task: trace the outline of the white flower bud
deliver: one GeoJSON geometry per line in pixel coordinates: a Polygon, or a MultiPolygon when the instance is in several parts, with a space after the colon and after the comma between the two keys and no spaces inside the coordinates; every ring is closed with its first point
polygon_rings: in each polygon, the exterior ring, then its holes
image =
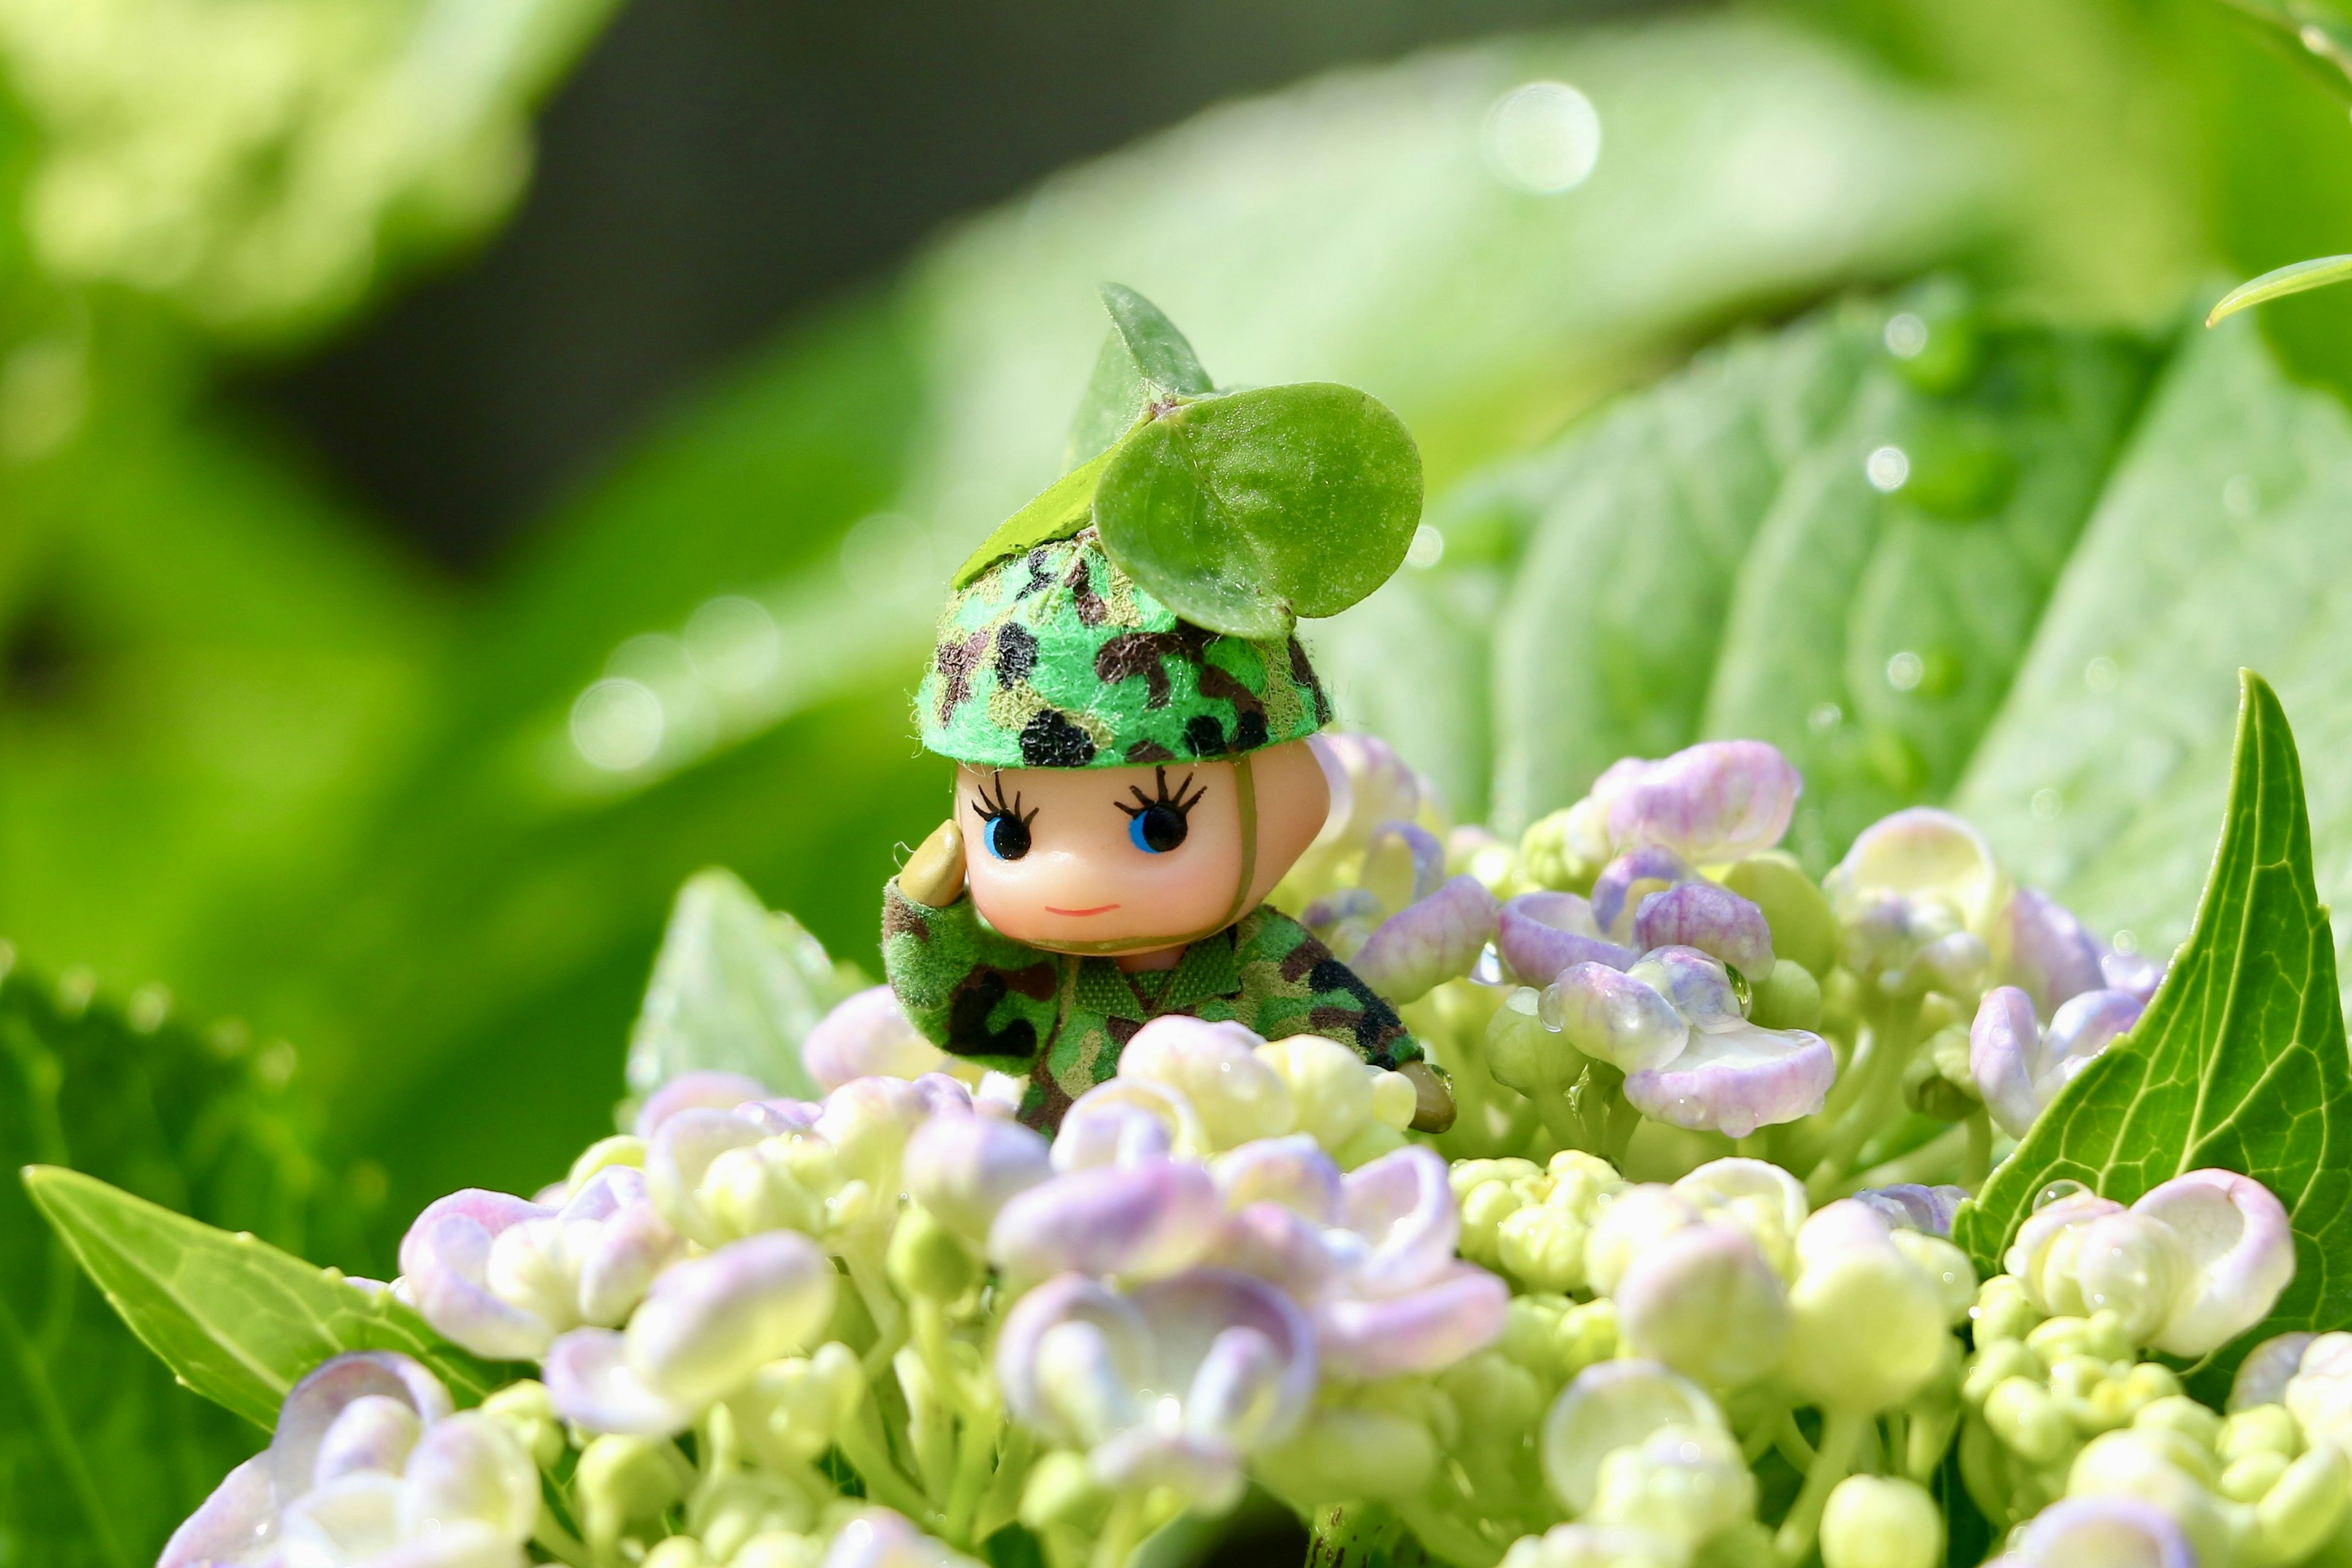
{"type": "Polygon", "coordinates": [[[2257,1539],[2272,1562],[2295,1562],[2305,1558],[2335,1533],[2345,1516],[2347,1494],[2352,1492],[2352,1464],[2336,1444],[2323,1444],[2293,1461],[2255,1506],[2257,1539]]]}
{"type": "Polygon", "coordinates": [[[1147,1023],[1127,1044],[1119,1055],[1118,1078],[1150,1079],[1174,1089],[1196,1111],[1209,1148],[1222,1151],[1261,1138],[1282,1136],[1294,1129],[1297,1119],[1286,1083],[1255,1054],[1265,1040],[1235,1022],[1213,1023],[1173,1014],[1147,1023]]]}
{"type": "Polygon", "coordinates": [[[1339,1042],[1318,1036],[1301,1035],[1261,1046],[1255,1054],[1286,1087],[1298,1128],[1336,1157],[1368,1127],[1380,1126],[1374,1085],[1381,1069],[1370,1066],[1339,1042]]]}
{"type": "Polygon", "coordinates": [[[1672,1184],[1674,1193],[1694,1205],[1706,1219],[1735,1226],[1754,1240],[1765,1258],[1785,1280],[1795,1274],[1794,1239],[1811,1210],[1804,1185],[1787,1171],[1767,1161],[1736,1157],[1715,1160],[1699,1166],[1672,1184]]]}
{"type": "Polygon", "coordinates": [[[1777,1368],[1789,1341],[1790,1312],[1782,1283],[1745,1233],[1727,1226],[1703,1223],[1681,1229],[1632,1258],[1613,1293],[1624,1343],[1636,1353],[1660,1363],[1712,1388],[1726,1389],[1746,1385],[1777,1368]]]}
{"type": "Polygon", "coordinates": [[[1677,1538],[1643,1530],[1578,1523],[1557,1525],[1542,1536],[1524,1536],[1507,1552],[1499,1568],[1688,1568],[1692,1556],[1689,1547],[1677,1538]]]}
{"type": "Polygon", "coordinates": [[[2210,1169],[2192,1172],[2162,1184],[2133,1204],[2132,1213],[2168,1224],[2185,1246],[2192,1269],[2177,1305],[2154,1339],[2156,1349],[2190,1359],[2207,1355],[2265,1319],[2294,1276],[2295,1266],[2293,1233],[2284,1205],[2263,1184],[2231,1172],[2210,1169]]]}
{"type": "Polygon", "coordinates": [[[1957,1327],[1968,1321],[1978,1294],[1974,1268],[1965,1253],[1949,1242],[1916,1230],[1896,1229],[1889,1237],[1897,1250],[1936,1287],[1948,1326],[1957,1327]]]}
{"type": "Polygon", "coordinates": [[[1873,1413],[1902,1404],[1930,1380],[1943,1358],[1945,1311],[1938,1287],[1896,1248],[1871,1210],[1843,1199],[1812,1215],[1798,1237],[1801,1274],[1790,1289],[1791,1330],[1786,1366],[1790,1384],[1807,1398],[1831,1411],[1873,1413]]]}
{"type": "Polygon", "coordinates": [[[2096,1219],[2123,1212],[2123,1205],[2084,1190],[2042,1205],[2027,1217],[2003,1262],[2007,1271],[2020,1280],[2035,1310],[2053,1316],[2086,1316],[2088,1310],[2081,1297],[2075,1256],[2081,1231],[2096,1219]]]}
{"type": "Polygon", "coordinates": [[[1933,1568],[1944,1559],[1944,1520],[1930,1493],[1910,1480],[1858,1475],[1843,1479],[1830,1494],[1821,1523],[1820,1546],[1824,1568],[1933,1568]]]}
{"type": "Polygon", "coordinates": [[[2128,1428],[2098,1436],[2086,1446],[2070,1468],[2066,1489],[2068,1497],[2132,1498],[2149,1505],[2175,1521],[2201,1563],[2223,1563],[2233,1560],[2231,1531],[2223,1506],[2181,1462],[2183,1443],[2168,1434],[2128,1428]]]}
{"type": "Polygon", "coordinates": [[[1647,1184],[1623,1188],[1601,1207],[1594,1219],[1586,1249],[1586,1278],[1596,1293],[1612,1296],[1633,1258],[1677,1230],[1700,1223],[1698,1209],[1664,1184],[1647,1184]]]}
{"type": "Polygon", "coordinates": [[[1542,1428],[1540,1447],[1545,1476],[1554,1493],[1573,1514],[1590,1510],[1599,1494],[1601,1464],[1615,1450],[1641,1442],[1661,1427],[1703,1426],[1722,1429],[1723,1420],[1715,1405],[1698,1386],[1656,1363],[1622,1359],[1593,1366],[1578,1374],[1553,1404],[1542,1428]]]}
{"type": "Polygon", "coordinates": [[[2148,1344],[2170,1316],[2194,1267],[2185,1247],[2169,1226],[2137,1211],[2105,1215],[2074,1232],[2073,1250],[2076,1289],[2086,1310],[2115,1311],[2135,1344],[2148,1344]]]}
{"type": "Polygon", "coordinates": [[[1637,1442],[1615,1449],[1601,1461],[1597,1479],[1597,1496],[1587,1516],[1595,1524],[1636,1528],[1679,1539],[1691,1546],[1754,1516],[1758,1489],[1735,1439],[1717,1424],[1703,1423],[1662,1426],[1637,1442]]]}
{"type": "Polygon", "coordinates": [[[2298,1423],[2307,1442],[2333,1441],[2341,1444],[2352,1439],[2352,1332],[2338,1331],[2317,1335],[2304,1350],[2294,1374],[2285,1384],[2282,1402],[2298,1423]]]}

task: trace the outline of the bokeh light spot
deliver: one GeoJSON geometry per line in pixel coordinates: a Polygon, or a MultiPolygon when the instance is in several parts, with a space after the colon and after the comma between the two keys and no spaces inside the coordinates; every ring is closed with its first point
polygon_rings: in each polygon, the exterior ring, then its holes
{"type": "Polygon", "coordinates": [[[1528,83],[1505,95],[1489,113],[1485,140],[1488,160],[1497,176],[1513,187],[1534,194],[1558,194],[1584,183],[1598,163],[1602,132],[1597,110],[1586,94],[1564,83],[1546,80],[1528,83]]]}
{"type": "Polygon", "coordinates": [[[576,752],[593,766],[615,772],[632,770],[652,760],[660,748],[664,727],[663,706],[655,692],[642,682],[624,678],[606,678],[591,684],[574,701],[570,719],[570,733],[576,752]]]}

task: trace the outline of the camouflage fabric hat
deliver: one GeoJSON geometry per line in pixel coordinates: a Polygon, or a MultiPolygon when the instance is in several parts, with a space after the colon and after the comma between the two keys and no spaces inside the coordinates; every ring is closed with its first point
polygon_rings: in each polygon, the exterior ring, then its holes
{"type": "Polygon", "coordinates": [[[940,619],[934,658],[918,695],[923,744],[933,752],[978,767],[1103,767],[1233,755],[1308,736],[1329,721],[1329,704],[1297,639],[1266,641],[1216,635],[1185,622],[1135,584],[1103,551],[1093,529],[1001,561],[951,595],[940,619]]]}

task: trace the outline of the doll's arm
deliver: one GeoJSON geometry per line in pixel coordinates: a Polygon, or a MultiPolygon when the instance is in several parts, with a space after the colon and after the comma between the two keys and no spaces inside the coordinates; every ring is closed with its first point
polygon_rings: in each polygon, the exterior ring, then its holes
{"type": "Polygon", "coordinates": [[[1452,1126],[1456,1110],[1446,1074],[1429,1061],[1395,1011],[1305,927],[1271,906],[1263,906],[1244,920],[1237,935],[1244,975],[1278,975],[1285,984],[1267,988],[1254,997],[1245,981],[1244,1001],[1255,1001],[1254,1016],[1242,1022],[1270,1039],[1300,1033],[1320,1034],[1349,1047],[1374,1065],[1403,1074],[1415,1087],[1416,1105],[1412,1125],[1417,1131],[1440,1133],[1452,1126]]]}
{"type": "Polygon", "coordinates": [[[1003,936],[986,926],[963,891],[961,845],[955,825],[948,822],[931,835],[885,889],[882,946],[886,973],[903,1007],[922,1035],[953,1055],[1003,1060],[1000,1066],[1024,1062],[1051,1034],[1056,1016],[1061,971],[1052,955],[1003,936]]]}

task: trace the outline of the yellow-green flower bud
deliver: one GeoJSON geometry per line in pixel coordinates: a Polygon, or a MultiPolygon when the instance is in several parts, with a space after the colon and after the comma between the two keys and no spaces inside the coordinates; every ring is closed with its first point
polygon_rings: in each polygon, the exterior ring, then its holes
{"type": "Polygon", "coordinates": [[[1618,1358],[1623,1352],[1614,1301],[1602,1299],[1575,1306],[1563,1314],[1558,1330],[1565,1377],[1570,1379],[1588,1367],[1618,1358]]]}
{"type": "Polygon", "coordinates": [[[821,1234],[827,1219],[824,1200],[801,1184],[785,1155],[790,1145],[810,1142],[800,1138],[772,1138],[757,1144],[726,1151],[712,1161],[698,1189],[701,1204],[723,1239],[734,1239],[771,1230],[788,1229],[810,1235],[821,1234]]]}
{"type": "Polygon", "coordinates": [[[1462,1229],[1458,1246],[1462,1256],[1490,1268],[1501,1269],[1500,1226],[1528,1205],[1529,1199],[1515,1184],[1496,1179],[1477,1185],[1461,1198],[1462,1229]]]}
{"type": "Polygon", "coordinates": [[[1518,1209],[1497,1226],[1497,1256],[1502,1267],[1531,1290],[1564,1293],[1582,1288],[1586,1282],[1585,1256],[1589,1229],[1582,1217],[1568,1205],[1549,1201],[1518,1209]]]}
{"type": "Polygon", "coordinates": [[[2039,1384],[2048,1371],[2036,1354],[2020,1340],[1994,1340],[1978,1351],[1970,1362],[1962,1384],[1962,1397],[1972,1406],[1981,1407],[1993,1388],[2007,1378],[2021,1377],[2039,1384]]]}
{"type": "Polygon", "coordinates": [[[1108,1506],[1108,1494],[1093,1477],[1084,1455],[1061,1450],[1045,1456],[1033,1468],[1024,1489],[1020,1509],[1020,1521],[1035,1531],[1057,1525],[1084,1531],[1100,1519],[1108,1506]]]}
{"type": "Polygon", "coordinates": [[[574,1161],[567,1174],[567,1187],[575,1194],[598,1171],[610,1166],[620,1165],[641,1169],[645,1163],[646,1146],[645,1140],[629,1134],[614,1134],[594,1142],[574,1161]]]}
{"type": "Polygon", "coordinates": [[[814,1461],[833,1445],[843,1426],[853,1416],[867,1393],[860,1359],[845,1344],[835,1342],[822,1345],[812,1356],[785,1358],[765,1363],[755,1372],[749,1384],[728,1401],[740,1435],[755,1454],[777,1468],[814,1461]]]}
{"type": "Polygon", "coordinates": [[[563,1428],[544,1385],[534,1380],[521,1380],[499,1389],[485,1398],[480,1408],[505,1426],[518,1439],[541,1469],[552,1469],[567,1447],[563,1428]]]}
{"type": "Polygon", "coordinates": [[[1822,998],[1818,980],[1800,963],[1784,957],[1778,960],[1762,981],[1753,982],[1749,1018],[1758,1026],[1770,1030],[1818,1029],[1822,1013],[1822,998]]]}
{"type": "Polygon", "coordinates": [[[1545,1404],[1547,1391],[1530,1372],[1492,1350],[1472,1355],[1438,1375],[1438,1384],[1470,1418],[1465,1439],[1472,1443],[1498,1440],[1516,1444],[1534,1427],[1545,1404]]]}
{"type": "Polygon", "coordinates": [[[2088,1320],[2080,1317],[2059,1316],[2050,1318],[2036,1325],[2026,1336],[2026,1342],[2046,1364],[2054,1365],[2064,1359],[2092,1354],[2088,1320]]]}
{"type": "Polygon", "coordinates": [[[1949,1242],[1916,1230],[1897,1229],[1890,1237],[1898,1250],[1936,1286],[1948,1324],[1956,1328],[1968,1321],[1970,1308],[1977,1299],[1977,1284],[1973,1266],[1966,1255],[1949,1242]]]}
{"type": "Polygon", "coordinates": [[[689,1510],[688,1526],[699,1537],[714,1562],[730,1563],[745,1542],[761,1534],[806,1532],[816,1521],[809,1500],[798,1489],[775,1476],[748,1472],[720,1477],[698,1494],[689,1510]]]}
{"type": "Polygon", "coordinates": [[[2088,1444],[2070,1467],[2066,1490],[2069,1497],[2099,1496],[2136,1498],[2167,1514],[2179,1526],[2200,1563],[2221,1564],[2235,1559],[2229,1505],[2210,1493],[2211,1476],[2200,1476],[2181,1462],[2200,1452],[2176,1434],[2127,1429],[2107,1433],[2088,1444]]]}
{"type": "Polygon", "coordinates": [[[1518,855],[1520,875],[1537,887],[1555,891],[1587,892],[1609,854],[1606,828],[1587,799],[1536,820],[1523,832],[1518,855]]]}
{"type": "Polygon", "coordinates": [[[618,1553],[619,1542],[633,1523],[658,1521],[667,1509],[685,1498],[695,1479],[693,1468],[675,1444],[667,1440],[608,1434],[593,1438],[583,1451],[574,1473],[572,1489],[590,1547],[602,1558],[618,1553]]]}
{"type": "Polygon", "coordinates": [[[1616,1448],[1599,1466],[1597,1495],[1585,1518],[1595,1523],[1634,1528],[1680,1539],[1694,1547],[1710,1536],[1754,1517],[1758,1485],[1743,1461],[1738,1443],[1717,1425],[1693,1423],[1661,1426],[1638,1442],[1616,1448]]]}
{"type": "Polygon", "coordinates": [[[2209,1452],[2216,1449],[2223,1424],[2221,1416],[2191,1398],[2176,1394],[2157,1398],[2147,1403],[2134,1415],[2131,1425],[2139,1429],[2165,1428],[2178,1433],[2209,1452]]]}
{"type": "Polygon", "coordinates": [[[2256,1537],[2273,1562],[2296,1562],[2305,1557],[2335,1532],[2345,1517],[2347,1495],[2352,1495],[2352,1464],[2336,1444],[2323,1442],[2294,1461],[2255,1505],[2256,1537]]]}
{"type": "Polygon", "coordinates": [[[674,1536],[657,1542],[642,1559],[642,1568],[709,1568],[713,1560],[707,1552],[702,1542],[690,1536],[674,1536]]]}
{"type": "Polygon", "coordinates": [[[893,1229],[885,1265],[891,1281],[906,1295],[942,1302],[954,1301],[981,1279],[982,1262],[968,1244],[919,1205],[908,1205],[893,1229]]]}
{"type": "Polygon", "coordinates": [[[1828,974],[1834,963],[1841,932],[1837,918],[1820,885],[1806,875],[1795,858],[1780,851],[1766,851],[1733,864],[1720,879],[1725,887],[1759,907],[1771,931],[1774,952],[1781,959],[1791,959],[1816,978],[1828,974]]]}
{"type": "Polygon", "coordinates": [[[2022,1281],[2009,1274],[1998,1274],[1981,1283],[1971,1315],[1975,1340],[1979,1348],[1995,1340],[2022,1340],[2042,1319],[2028,1299],[2022,1281]]]}
{"type": "Polygon", "coordinates": [[[1496,1348],[1509,1360],[1529,1371],[1550,1388],[1557,1388],[1568,1376],[1559,1336],[1560,1321],[1570,1305],[1563,1295],[1525,1294],[1512,1297],[1507,1306],[1504,1335],[1496,1348]]]}
{"type": "Polygon", "coordinates": [[[743,1542],[730,1562],[729,1568],[821,1568],[825,1552],[825,1543],[813,1536],[780,1532],[757,1535],[743,1542]]]}
{"type": "Polygon", "coordinates": [[[2260,1501],[2286,1472],[2292,1461],[2277,1452],[2262,1450],[2249,1453],[2227,1464],[2217,1481],[2217,1489],[2224,1496],[2235,1501],[2251,1504],[2260,1501]]]}
{"type": "Polygon", "coordinates": [[[1299,1507],[1313,1508],[1341,1500],[1388,1499],[1418,1495],[1434,1471],[1439,1452],[1427,1427],[1402,1415],[1375,1409],[1321,1407],[1311,1412],[1295,1434],[1279,1446],[1253,1457],[1252,1471],[1273,1490],[1299,1507]]]}
{"type": "Polygon", "coordinates": [[[2267,1452],[2289,1460],[2302,1452],[2302,1436],[2295,1420],[2283,1405],[2268,1404],[2244,1409],[2224,1417],[2216,1444],[2217,1452],[2226,1463],[2255,1453],[2267,1452]]]}
{"type": "Polygon", "coordinates": [[[1856,1475],[1842,1480],[1831,1493],[1821,1522],[1820,1545],[1824,1568],[1934,1568],[1944,1560],[1944,1521],[1932,1497],[1921,1487],[1906,1479],[1856,1475]]]}
{"type": "Polygon", "coordinates": [[[2058,1400],[2040,1383],[2022,1376],[2006,1378],[1994,1386],[1984,1403],[1984,1418],[1989,1429],[2009,1448],[2032,1465],[2055,1463],[2069,1452],[2077,1441],[2073,1425],[2058,1400]]]}

